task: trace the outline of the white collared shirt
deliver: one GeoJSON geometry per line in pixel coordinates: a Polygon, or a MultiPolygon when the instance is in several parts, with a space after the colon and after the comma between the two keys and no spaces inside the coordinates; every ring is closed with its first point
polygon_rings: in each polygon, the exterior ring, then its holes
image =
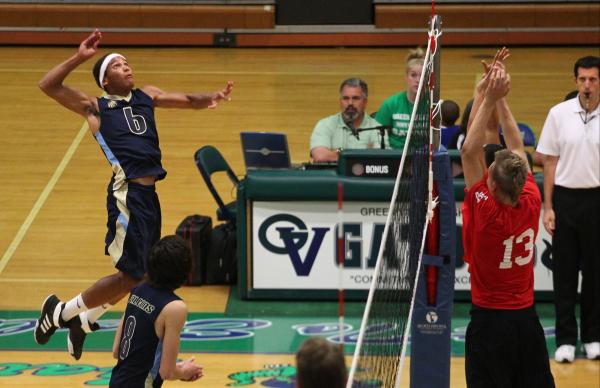
{"type": "Polygon", "coordinates": [[[600,187],[600,105],[593,111],[586,114],[577,97],[561,103],[551,108],[544,125],[537,149],[540,153],[553,156],[559,156],[555,174],[554,184],[569,188],[587,188],[600,187]]]}

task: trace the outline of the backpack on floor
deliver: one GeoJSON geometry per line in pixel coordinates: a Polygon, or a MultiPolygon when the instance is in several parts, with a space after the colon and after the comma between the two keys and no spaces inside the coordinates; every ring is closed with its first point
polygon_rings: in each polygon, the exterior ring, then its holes
{"type": "Polygon", "coordinates": [[[209,251],[207,261],[206,284],[235,284],[237,281],[237,252],[236,229],[235,224],[229,222],[215,226],[212,231],[209,251]]]}
{"type": "Polygon", "coordinates": [[[212,220],[209,216],[196,215],[192,215],[186,217],[179,225],[176,230],[176,234],[181,237],[189,243],[192,253],[192,267],[186,285],[197,285],[206,284],[207,278],[207,261],[211,239],[212,225],[212,220]]]}

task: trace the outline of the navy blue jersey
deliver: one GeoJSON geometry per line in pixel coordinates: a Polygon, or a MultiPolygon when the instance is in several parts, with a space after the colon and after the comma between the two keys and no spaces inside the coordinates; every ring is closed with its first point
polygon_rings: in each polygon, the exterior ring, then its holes
{"type": "Polygon", "coordinates": [[[127,98],[114,98],[110,96],[97,97],[100,117],[100,127],[95,137],[112,167],[115,181],[115,190],[126,180],[147,176],[156,176],[158,180],[162,179],[166,176],[166,172],[162,167],[158,136],[155,123],[153,102],[152,98],[139,89],[133,89],[127,98]]]}
{"type": "Polygon", "coordinates": [[[159,373],[160,359],[162,348],[162,340],[157,337],[155,329],[155,322],[160,313],[167,304],[180,298],[171,291],[155,288],[147,283],[143,283],[132,290],[124,315],[122,331],[120,339],[117,365],[113,369],[109,385],[113,388],[145,388],[147,381],[154,388],[162,387],[163,381],[159,373]]]}

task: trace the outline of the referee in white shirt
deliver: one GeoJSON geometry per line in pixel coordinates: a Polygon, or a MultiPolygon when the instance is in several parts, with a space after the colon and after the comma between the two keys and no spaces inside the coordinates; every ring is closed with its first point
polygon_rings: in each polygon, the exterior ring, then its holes
{"type": "Polygon", "coordinates": [[[574,362],[578,332],[575,310],[580,268],[582,273],[580,323],[580,336],[587,359],[600,359],[600,147],[600,79],[600,56],[586,56],[575,62],[574,71],[578,94],[577,98],[565,101],[555,106],[550,110],[543,128],[537,151],[544,155],[544,227],[552,235],[553,279],[556,319],[556,362],[574,362]]]}

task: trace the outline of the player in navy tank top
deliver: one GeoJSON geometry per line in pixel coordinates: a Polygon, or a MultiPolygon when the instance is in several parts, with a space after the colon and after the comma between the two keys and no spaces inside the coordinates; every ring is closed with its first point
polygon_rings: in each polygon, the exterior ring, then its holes
{"type": "Polygon", "coordinates": [[[159,140],[154,117],[154,106],[152,98],[140,89],[133,89],[125,99],[112,96],[105,96],[97,98],[100,117],[100,127],[95,137],[107,157],[115,175],[115,186],[118,187],[126,180],[150,176],[156,177],[156,180],[161,180],[167,175],[161,164],[161,152],[159,146],[159,140]]]}
{"type": "Polygon", "coordinates": [[[67,346],[70,354],[76,359],[80,359],[86,334],[99,329],[97,321],[101,315],[130,292],[142,279],[147,269],[146,259],[150,248],[161,236],[161,217],[160,204],[155,189],[155,182],[165,178],[166,172],[161,165],[161,154],[153,109],[157,107],[191,109],[215,108],[221,101],[228,101],[233,85],[230,81],[223,90],[213,93],[190,93],[166,92],[149,84],[138,89],[134,87],[133,73],[125,57],[117,53],[108,54],[98,59],[92,71],[97,84],[106,94],[97,99],[62,83],[67,76],[81,64],[95,55],[102,35],[97,29],[80,44],[76,54],[52,69],[40,80],[39,87],[49,96],[67,108],[84,117],[93,135],[107,158],[113,173],[107,188],[107,209],[108,215],[105,254],[110,255],[118,272],[100,279],[80,294],[65,303],[52,294],[43,303],[33,336],[38,344],[46,344],[59,327],[69,327],[67,346]]]}
{"type": "Polygon", "coordinates": [[[533,292],[533,257],[541,207],[541,196],[530,170],[519,129],[505,99],[510,87],[510,76],[506,73],[503,61],[508,55],[508,50],[504,48],[497,53],[493,66],[485,64],[486,73],[477,88],[477,93],[471,114],[474,117],[461,150],[461,157],[466,187],[463,208],[463,234],[464,258],[470,268],[472,301],[471,320],[467,328],[465,344],[465,367],[467,386],[471,388],[510,387],[529,387],[550,388],[554,387],[544,333],[535,310],[533,292]],[[501,123],[507,148],[494,153],[488,170],[483,162],[484,144],[498,144],[498,118],[501,123]]]}
{"type": "Polygon", "coordinates": [[[164,380],[173,380],[194,381],[203,376],[202,368],[194,364],[192,359],[178,363],[176,362],[179,349],[179,336],[186,319],[187,311],[185,304],[173,291],[184,283],[191,268],[191,254],[188,245],[179,236],[168,236],[163,238],[152,248],[148,261],[148,281],[137,286],[132,290],[122,319],[116,332],[113,347],[113,355],[118,361],[112,372],[109,387],[114,388],[128,388],[161,387],[164,380]]]}

